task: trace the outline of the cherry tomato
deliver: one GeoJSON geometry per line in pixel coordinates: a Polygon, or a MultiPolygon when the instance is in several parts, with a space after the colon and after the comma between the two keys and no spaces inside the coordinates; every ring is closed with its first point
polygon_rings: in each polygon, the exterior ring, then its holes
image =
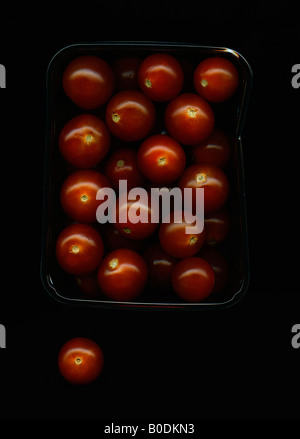
{"type": "Polygon", "coordinates": [[[106,248],[109,251],[115,250],[121,248],[127,248],[139,252],[146,246],[143,240],[133,240],[122,234],[116,228],[114,224],[108,223],[104,226],[106,226],[105,234],[103,235],[106,248]]]}
{"type": "Polygon", "coordinates": [[[145,185],[145,178],[141,172],[138,166],[137,161],[137,154],[135,150],[128,148],[120,148],[112,153],[107,159],[104,172],[112,184],[115,190],[119,190],[119,180],[127,180],[127,189],[129,190],[135,187],[141,187],[145,185]]]}
{"type": "Polygon", "coordinates": [[[145,251],[143,255],[148,267],[148,280],[150,285],[156,289],[160,291],[164,291],[171,287],[171,275],[174,267],[175,267],[177,260],[165,252],[162,248],[159,243],[154,243],[148,247],[145,251]]]}
{"type": "Polygon", "coordinates": [[[217,245],[224,241],[227,237],[229,233],[230,225],[230,218],[229,213],[227,209],[223,207],[223,208],[218,211],[205,216],[204,221],[204,225],[206,232],[206,238],[205,243],[212,247],[217,245]]]}
{"type": "Polygon", "coordinates": [[[135,141],[140,140],[147,136],[153,127],[155,120],[155,107],[151,100],[139,91],[133,90],[124,90],[114,95],[107,104],[106,111],[106,123],[111,133],[115,136],[126,141],[135,141]]]}
{"type": "Polygon", "coordinates": [[[106,103],[113,93],[115,82],[113,71],[107,62],[100,58],[95,56],[88,56],[80,56],[69,63],[64,72],[62,81],[64,90],[67,96],[78,106],[85,109],[94,109],[103,105],[106,103]]]}
{"type": "Polygon", "coordinates": [[[233,64],[227,59],[220,57],[211,57],[201,61],[195,70],[193,79],[195,88],[202,97],[211,102],[223,102],[232,96],[235,92],[239,83],[239,78],[237,70],[233,64]]]}
{"type": "Polygon", "coordinates": [[[177,263],[172,273],[172,284],[175,291],[183,300],[190,302],[199,302],[205,299],[212,293],[215,281],[215,274],[210,264],[202,258],[194,256],[183,259],[177,263]]]}
{"type": "Polygon", "coordinates": [[[162,222],[159,227],[159,241],[164,251],[174,258],[186,258],[195,255],[200,250],[204,243],[205,239],[205,229],[198,233],[189,234],[186,230],[187,227],[195,225],[195,223],[191,224],[186,222],[183,212],[175,211],[170,214],[170,222],[162,222]],[[181,222],[177,222],[177,213],[181,222]]]}
{"type": "Polygon", "coordinates": [[[104,358],[102,349],[97,343],[90,339],[83,337],[78,337],[68,340],[61,348],[58,355],[58,367],[61,374],[70,384],[83,385],[93,382],[99,377],[102,371],[104,363],[104,358]]]}
{"type": "Polygon", "coordinates": [[[224,169],[228,163],[230,155],[231,147],[229,140],[225,133],[219,129],[215,129],[209,138],[204,142],[192,147],[191,153],[192,159],[194,163],[209,163],[218,166],[222,169],[224,169]]]}
{"type": "Polygon", "coordinates": [[[100,293],[99,285],[98,285],[96,272],[76,277],[76,282],[78,286],[83,293],[86,298],[91,298],[91,299],[99,297],[100,293]]]}
{"type": "MultiPolygon", "coordinates": [[[[228,197],[229,191],[229,182],[224,172],[217,166],[209,164],[193,164],[185,169],[179,181],[178,185],[182,191],[186,188],[204,188],[204,214],[206,215],[220,209],[225,203],[228,197]]],[[[193,204],[195,207],[196,199],[196,193],[193,189],[193,204]]]]}
{"type": "Polygon", "coordinates": [[[77,223],[65,227],[60,233],[56,242],[56,257],[59,264],[63,270],[70,274],[77,275],[82,275],[91,273],[97,269],[103,257],[104,251],[104,246],[103,241],[99,233],[90,225],[77,223]]]}
{"type": "Polygon", "coordinates": [[[215,274],[215,282],[214,287],[212,293],[217,293],[221,292],[224,288],[228,281],[228,265],[226,260],[220,252],[213,248],[206,248],[201,249],[201,250],[198,256],[204,258],[211,266],[215,274]]]}
{"type": "Polygon", "coordinates": [[[141,197],[138,201],[133,200],[129,200],[124,197],[124,199],[117,199],[116,206],[116,220],[115,227],[120,233],[122,235],[134,240],[138,240],[147,238],[153,234],[158,227],[158,222],[151,222],[152,211],[151,200],[148,193],[147,201],[144,201],[141,197]]]}
{"type": "Polygon", "coordinates": [[[177,96],[183,87],[184,77],[182,68],[179,62],[171,55],[164,53],[157,53],[150,55],[142,61],[138,71],[138,81],[141,89],[151,100],[159,102],[165,102],[170,100],[177,96]]]}
{"type": "Polygon", "coordinates": [[[78,168],[88,168],[96,166],[106,155],[108,153],[110,146],[110,134],[104,122],[96,116],[88,114],[83,114],[73,118],[66,123],[62,129],[59,136],[59,148],[62,155],[67,162],[78,168]]]}
{"type": "Polygon", "coordinates": [[[215,121],[214,113],[208,102],[198,95],[193,93],[184,93],[179,95],[171,101],[169,103],[165,111],[165,122],[168,133],[180,143],[186,145],[196,145],[207,139],[211,134],[213,130],[215,121]]]}
{"type": "Polygon", "coordinates": [[[142,59],[138,57],[132,57],[123,57],[116,60],[113,65],[113,68],[116,80],[116,88],[118,91],[123,90],[139,90],[138,75],[138,69],[142,59]]]}
{"type": "Polygon", "coordinates": [[[63,210],[69,217],[76,221],[87,223],[91,223],[96,221],[96,211],[98,207],[104,200],[97,200],[96,197],[97,192],[103,188],[112,187],[109,181],[104,175],[97,171],[93,170],[78,170],[69,175],[63,182],[60,193],[60,199],[63,210]]]}
{"type": "Polygon", "coordinates": [[[166,135],[158,134],[149,137],[145,139],[138,150],[137,157],[138,165],[144,175],[152,182],[160,184],[167,184],[176,180],[181,176],[186,164],[186,158],[184,150],[178,142],[166,135]]]}
{"type": "Polygon", "coordinates": [[[135,299],[142,291],[146,285],[148,273],[147,265],[142,256],[132,250],[123,248],[110,252],[103,260],[99,268],[97,277],[100,288],[103,293],[111,299],[121,301],[127,301],[135,299]]]}

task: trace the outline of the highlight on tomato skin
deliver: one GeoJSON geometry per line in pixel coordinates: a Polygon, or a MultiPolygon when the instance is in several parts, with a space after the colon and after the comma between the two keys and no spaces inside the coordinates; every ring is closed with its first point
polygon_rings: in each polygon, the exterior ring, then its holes
{"type": "Polygon", "coordinates": [[[60,373],[65,380],[71,384],[76,385],[86,385],[91,383],[98,379],[102,372],[104,364],[104,357],[102,349],[95,341],[85,337],[76,337],[65,342],[61,348],[58,355],[58,368],[60,373]]]}

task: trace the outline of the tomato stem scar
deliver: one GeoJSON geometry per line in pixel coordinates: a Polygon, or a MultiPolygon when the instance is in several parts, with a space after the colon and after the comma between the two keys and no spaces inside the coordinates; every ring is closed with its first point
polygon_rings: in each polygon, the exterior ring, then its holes
{"type": "Polygon", "coordinates": [[[192,236],[190,239],[189,243],[191,244],[189,245],[195,245],[198,239],[196,236],[192,236]]]}
{"type": "Polygon", "coordinates": [[[82,359],[80,357],[76,357],[75,362],[77,364],[81,364],[82,363],[82,359]]]}
{"type": "Polygon", "coordinates": [[[157,161],[159,166],[165,165],[167,161],[166,157],[159,157],[157,161]]]}
{"type": "Polygon", "coordinates": [[[206,87],[208,85],[208,81],[207,80],[203,78],[200,82],[203,87],[206,87]]]}
{"type": "Polygon", "coordinates": [[[188,108],[187,113],[189,117],[194,118],[196,117],[197,109],[193,108],[188,108]]]}
{"type": "Polygon", "coordinates": [[[94,137],[90,134],[89,133],[86,137],[86,143],[89,144],[94,140],[94,137]]]}
{"type": "Polygon", "coordinates": [[[123,230],[126,234],[130,234],[131,233],[131,229],[129,228],[123,228],[123,230]]]}
{"type": "Polygon", "coordinates": [[[111,269],[115,269],[118,265],[119,262],[117,258],[113,258],[109,263],[110,264],[108,264],[111,269]]]}
{"type": "Polygon", "coordinates": [[[203,173],[199,173],[201,174],[197,174],[196,178],[196,182],[198,183],[202,183],[206,182],[206,175],[203,173]]]}
{"type": "Polygon", "coordinates": [[[72,244],[71,251],[72,253],[77,254],[79,251],[80,250],[78,245],[74,244],[73,246],[72,244]]]}
{"type": "Polygon", "coordinates": [[[81,201],[85,202],[88,201],[88,196],[85,194],[84,193],[81,197],[81,201]]]}
{"type": "Polygon", "coordinates": [[[123,167],[125,163],[124,164],[124,160],[120,159],[119,161],[118,159],[117,166],[119,167],[123,167]]]}
{"type": "Polygon", "coordinates": [[[120,118],[120,115],[118,113],[114,113],[113,112],[112,117],[113,122],[117,122],[115,123],[119,122],[120,118]]]}
{"type": "Polygon", "coordinates": [[[150,79],[148,78],[146,78],[145,81],[145,86],[149,88],[153,87],[152,86],[152,83],[150,79]]]}

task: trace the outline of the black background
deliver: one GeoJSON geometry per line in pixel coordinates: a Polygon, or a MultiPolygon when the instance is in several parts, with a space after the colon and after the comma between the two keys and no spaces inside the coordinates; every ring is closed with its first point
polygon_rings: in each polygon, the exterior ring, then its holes
{"type": "Polygon", "coordinates": [[[236,6],[229,3],[201,2],[187,4],[160,2],[159,7],[142,1],[139,5],[131,1],[120,4],[113,2],[94,7],[75,3],[71,12],[63,13],[56,6],[30,10],[26,4],[1,16],[0,63],[6,66],[8,88],[0,89],[1,201],[1,254],[0,323],[6,326],[8,348],[0,350],[0,417],[6,419],[39,419],[92,418],[118,420],[201,419],[299,419],[299,390],[300,350],[291,347],[291,327],[300,321],[300,296],[298,284],[298,169],[300,89],[293,89],[291,67],[300,61],[300,41],[295,2],[274,3],[270,8],[258,1],[236,6]],[[45,99],[45,82],[47,65],[55,53],[66,45],[81,41],[176,41],[229,47],[240,52],[250,64],[254,73],[253,88],[243,133],[251,279],[248,291],[242,300],[227,310],[198,312],[98,310],[72,308],[55,302],[44,290],[40,279],[43,161],[46,116],[45,99]],[[91,337],[103,347],[106,367],[97,383],[82,388],[72,387],[61,378],[57,369],[57,354],[63,343],[74,336],[91,337]]]}

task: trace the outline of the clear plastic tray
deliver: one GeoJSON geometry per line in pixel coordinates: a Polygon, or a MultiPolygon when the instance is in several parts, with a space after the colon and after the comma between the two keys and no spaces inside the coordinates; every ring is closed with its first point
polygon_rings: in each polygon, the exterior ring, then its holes
{"type": "Polygon", "coordinates": [[[126,307],[141,309],[191,309],[195,310],[224,308],[236,303],[244,294],[247,289],[249,281],[249,269],[246,212],[243,159],[241,135],[252,83],[252,71],[245,58],[235,51],[227,48],[203,46],[192,44],[153,42],[97,42],[85,44],[76,44],[63,48],[50,61],[47,73],[47,127],[45,149],[43,225],[42,238],[41,273],[42,282],[49,294],[60,302],[85,306],[117,308],[126,307]],[[198,303],[187,303],[178,298],[175,293],[168,291],[158,293],[148,288],[133,302],[123,302],[113,301],[103,296],[95,298],[87,297],[80,289],[74,277],[64,272],[58,265],[55,255],[55,245],[58,234],[66,224],[66,218],[61,208],[59,198],[60,187],[66,175],[66,165],[58,149],[58,138],[60,130],[67,120],[83,111],[69,100],[62,90],[62,75],[65,68],[72,59],[82,55],[96,55],[111,63],[122,56],[136,56],[143,58],[154,52],[168,52],[187,65],[193,68],[204,58],[217,55],[229,59],[238,69],[240,80],[239,88],[229,103],[212,104],[217,120],[225,127],[231,143],[231,160],[226,170],[230,185],[230,194],[227,204],[232,219],[229,235],[220,248],[228,264],[228,280],[223,290],[198,303]]]}

